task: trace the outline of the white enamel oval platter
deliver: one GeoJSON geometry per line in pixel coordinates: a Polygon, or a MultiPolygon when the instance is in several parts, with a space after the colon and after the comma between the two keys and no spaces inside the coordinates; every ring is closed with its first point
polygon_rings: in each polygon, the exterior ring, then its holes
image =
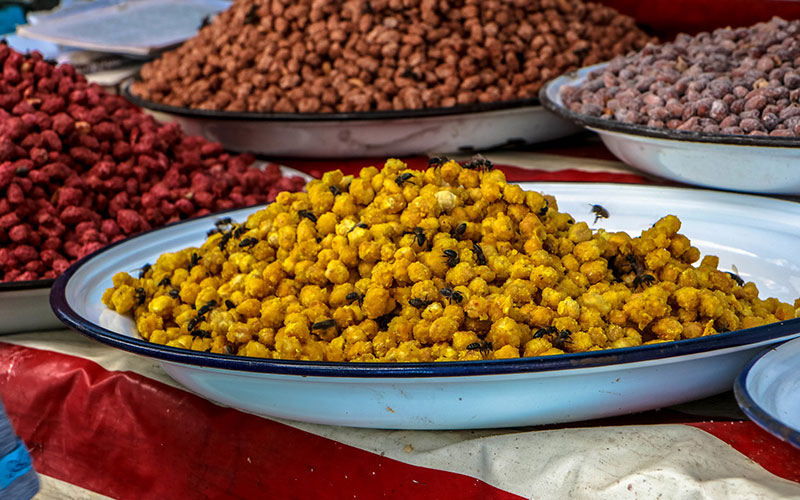
{"type": "MultiPolygon", "coordinates": [[[[133,321],[104,308],[99,299],[116,271],[135,269],[164,253],[200,244],[215,220],[213,216],[146,233],[93,254],[77,263],[57,280],[52,290],[51,303],[57,316],[70,327],[111,346],[159,360],[168,374],[192,391],[221,404],[262,415],[334,425],[403,429],[454,429],[520,426],[585,420],[669,406],[727,391],[748,361],[772,344],[800,335],[800,319],[696,339],[623,349],[545,357],[467,362],[396,364],[356,363],[323,363],[249,358],[188,351],[149,343],[138,336],[133,321]]],[[[800,243],[800,204],[761,197],[687,189],[607,184],[523,184],[524,188],[556,195],[560,210],[569,212],[578,220],[593,221],[590,204],[602,204],[611,216],[591,226],[638,233],[666,214],[676,214],[685,222],[682,230],[702,252],[719,255],[722,270],[736,266],[743,279],[757,283],[762,294],[790,301],[800,296],[800,264],[796,258],[800,243]]],[[[242,221],[249,211],[230,212],[231,217],[242,221]]]]}

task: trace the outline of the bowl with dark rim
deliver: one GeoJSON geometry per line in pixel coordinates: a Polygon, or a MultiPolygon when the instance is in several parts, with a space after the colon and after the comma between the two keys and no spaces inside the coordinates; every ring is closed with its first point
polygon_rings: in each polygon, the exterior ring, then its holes
{"type": "MultiPolygon", "coordinates": [[[[213,216],[184,222],[143,234],[103,249],[71,266],[54,284],[50,299],[55,313],[67,326],[99,342],[159,362],[167,374],[192,391],[227,406],[267,416],[335,425],[407,429],[445,429],[503,427],[545,424],[592,419],[657,408],[697,399],[730,390],[734,380],[749,360],[773,344],[800,336],[800,319],[792,319],[743,330],[672,342],[553,356],[495,360],[418,363],[351,363],[244,357],[188,350],[152,343],[139,336],[134,320],[106,308],[100,300],[116,271],[137,268],[163,254],[202,244],[214,221],[213,216]]],[[[800,204],[762,197],[694,189],[588,183],[543,183],[521,185],[555,195],[561,210],[592,220],[591,204],[601,204],[610,214],[595,225],[609,231],[646,229],[667,212],[675,214],[685,222],[682,230],[702,252],[719,255],[721,270],[739,266],[741,278],[757,283],[763,294],[786,300],[800,295],[800,268],[790,257],[800,243],[800,234],[790,229],[800,223],[800,204]]],[[[255,209],[228,213],[234,220],[241,221],[255,209]]]]}
{"type": "Polygon", "coordinates": [[[163,121],[177,121],[187,133],[201,136],[222,144],[226,149],[275,157],[339,158],[348,157],[386,157],[433,153],[461,153],[542,142],[563,137],[581,131],[579,127],[548,112],[540,104],[538,98],[533,98],[441,108],[337,113],[269,113],[220,111],[171,106],[143,99],[132,92],[131,87],[135,77],[123,84],[122,95],[132,103],[151,112],[163,121]]]}
{"type": "Polygon", "coordinates": [[[561,89],[567,86],[579,86],[591,72],[602,70],[608,63],[603,63],[568,73],[548,82],[540,91],[539,98],[545,108],[562,118],[599,134],[606,147],[623,162],[652,175],[684,183],[720,189],[755,193],[800,195],[800,138],[738,135],[684,131],[658,128],[590,116],[572,111],[562,104],[561,89]]]}

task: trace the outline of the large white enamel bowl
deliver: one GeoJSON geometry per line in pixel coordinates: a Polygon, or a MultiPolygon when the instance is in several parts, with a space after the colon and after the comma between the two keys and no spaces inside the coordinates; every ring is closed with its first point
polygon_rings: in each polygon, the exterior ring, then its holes
{"type": "MultiPolygon", "coordinates": [[[[800,335],[800,319],[709,337],[633,348],[535,358],[465,362],[400,364],[334,363],[257,359],[188,351],[149,343],[138,336],[133,321],[104,308],[99,299],[116,271],[134,269],[157,258],[162,253],[200,244],[214,221],[211,217],[189,221],[132,238],[83,259],[58,278],[52,290],[51,303],[57,316],[70,327],[111,346],[159,360],[168,374],[191,390],[214,401],[257,414],[326,424],[399,429],[450,429],[518,426],[583,420],[659,408],[730,390],[736,377],[748,361],[770,345],[800,335]]],[[[800,204],[760,197],[686,189],[606,184],[542,184],[524,184],[524,188],[556,195],[560,210],[570,212],[576,219],[593,221],[590,204],[602,204],[611,215],[593,227],[636,232],[649,227],[664,214],[676,214],[685,222],[682,230],[704,253],[718,254],[723,270],[736,266],[742,278],[757,283],[762,293],[788,301],[800,296],[800,264],[796,258],[800,243],[800,204]]],[[[245,219],[248,209],[229,213],[235,219],[245,219]]]]}
{"type": "Polygon", "coordinates": [[[460,153],[542,142],[577,133],[581,128],[547,111],[534,99],[447,108],[399,111],[336,113],[268,113],[216,111],[174,107],[141,99],[131,92],[130,84],[123,86],[123,95],[131,102],[150,111],[161,121],[177,121],[186,132],[220,143],[228,150],[266,155],[272,157],[341,158],[403,156],[431,153],[460,153]]]}
{"type": "Polygon", "coordinates": [[[655,128],[608,120],[572,112],[563,105],[560,93],[563,86],[579,86],[591,71],[602,69],[603,64],[589,67],[558,77],[547,84],[540,93],[540,100],[546,108],[564,119],[569,120],[599,134],[603,142],[614,155],[627,164],[650,174],[679,182],[713,188],[754,193],[787,194],[800,194],[800,138],[764,137],[700,133],[655,128]]]}

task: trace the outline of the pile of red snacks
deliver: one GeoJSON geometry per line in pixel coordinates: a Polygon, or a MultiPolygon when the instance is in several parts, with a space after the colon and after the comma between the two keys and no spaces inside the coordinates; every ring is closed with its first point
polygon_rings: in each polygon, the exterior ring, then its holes
{"type": "Polygon", "coordinates": [[[220,144],[185,135],[177,124],[161,124],[118,96],[106,93],[99,85],[91,84],[70,65],[53,65],[37,53],[25,56],[0,43],[0,239],[0,282],[55,278],[75,260],[124,237],[182,219],[273,200],[280,191],[301,191],[305,181],[299,177],[283,177],[275,164],[263,169],[253,167],[253,156],[224,153],[220,144]]]}

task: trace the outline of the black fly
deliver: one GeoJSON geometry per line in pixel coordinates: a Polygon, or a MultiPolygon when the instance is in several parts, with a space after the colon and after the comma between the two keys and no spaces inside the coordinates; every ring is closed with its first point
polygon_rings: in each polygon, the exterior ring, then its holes
{"type": "Polygon", "coordinates": [[[201,258],[197,253],[193,252],[191,256],[190,261],[188,265],[187,270],[191,271],[192,268],[198,264],[201,258]]]}
{"type": "Polygon", "coordinates": [[[739,275],[733,272],[727,272],[728,275],[735,281],[738,286],[744,286],[745,282],[739,275]]]}
{"type": "Polygon", "coordinates": [[[630,265],[636,276],[633,281],[633,286],[637,287],[641,285],[648,286],[652,285],[655,281],[655,277],[653,275],[645,273],[644,269],[633,254],[628,254],[625,258],[630,265]]]}
{"type": "Polygon", "coordinates": [[[375,319],[375,320],[378,325],[380,330],[387,330],[389,324],[393,318],[398,315],[394,313],[387,313],[375,319]]]}
{"type": "Polygon", "coordinates": [[[413,184],[413,182],[411,182],[411,178],[413,178],[414,174],[412,173],[405,173],[397,176],[394,181],[398,186],[402,187],[405,182],[409,182],[413,184]]]}
{"type": "Polygon", "coordinates": [[[456,291],[450,288],[443,288],[439,291],[444,297],[456,302],[457,303],[461,303],[463,299],[463,295],[458,291],[456,291]]]}
{"type": "Polygon", "coordinates": [[[440,167],[449,161],[449,159],[445,156],[436,156],[428,159],[428,168],[435,167],[433,168],[440,167]]]}
{"type": "Polygon", "coordinates": [[[466,350],[479,350],[481,354],[484,358],[490,354],[493,349],[493,343],[486,341],[475,342],[467,345],[466,350]]]}
{"type": "Polygon", "coordinates": [[[190,319],[187,324],[187,331],[192,332],[201,322],[205,320],[205,317],[198,315],[197,317],[193,318],[190,319]]]}
{"type": "Polygon", "coordinates": [[[259,241],[255,238],[245,238],[239,243],[239,247],[243,248],[256,245],[259,241]]]}
{"type": "Polygon", "coordinates": [[[140,269],[139,275],[139,279],[140,279],[144,278],[145,274],[151,269],[151,264],[147,263],[145,263],[140,269]]]}
{"type": "Polygon", "coordinates": [[[607,209],[600,205],[596,204],[591,204],[591,213],[595,215],[594,224],[601,218],[608,218],[610,215],[607,209]]]}
{"type": "Polygon", "coordinates": [[[315,223],[317,222],[317,218],[311,211],[307,210],[299,210],[297,215],[301,218],[306,218],[315,223]]]}
{"type": "Polygon", "coordinates": [[[175,289],[168,291],[168,295],[173,298],[179,298],[180,294],[181,293],[177,290],[175,289]]]}
{"type": "Polygon", "coordinates": [[[547,326],[549,327],[541,328],[533,334],[533,338],[542,338],[547,335],[553,335],[558,334],[558,329],[553,326],[547,326]]]}
{"type": "Polygon", "coordinates": [[[648,286],[652,285],[656,279],[653,275],[649,274],[644,274],[642,275],[638,275],[634,278],[633,283],[634,287],[637,287],[641,285],[648,286]]]}
{"type": "Polygon", "coordinates": [[[566,330],[559,331],[555,338],[552,342],[554,346],[560,349],[564,348],[566,343],[570,340],[572,332],[568,329],[564,329],[566,330]]]}
{"type": "Polygon", "coordinates": [[[233,236],[234,238],[238,238],[242,236],[247,230],[245,226],[244,225],[240,225],[235,228],[233,232],[233,236]]]}
{"type": "MultiPolygon", "coordinates": [[[[409,234],[415,234],[416,243],[417,241],[418,246],[422,247],[424,244],[426,240],[426,236],[423,229],[419,227],[415,227],[412,233],[409,234]]],[[[405,233],[408,234],[410,233],[405,233]]]]}
{"type": "Polygon", "coordinates": [[[144,304],[146,297],[146,295],[144,289],[140,287],[135,290],[137,302],[140,305],[144,304]]]}
{"type": "Polygon", "coordinates": [[[221,251],[224,250],[228,242],[231,238],[232,236],[232,232],[228,232],[224,233],[219,243],[219,247],[221,251]]]}
{"type": "Polygon", "coordinates": [[[549,209],[549,202],[546,198],[545,200],[545,204],[543,208],[539,211],[538,215],[541,217],[545,216],[547,213],[549,209]]]}
{"type": "Polygon", "coordinates": [[[156,285],[159,286],[159,287],[168,285],[172,282],[171,281],[169,277],[165,277],[156,285]]]}
{"type": "Polygon", "coordinates": [[[212,333],[207,330],[199,329],[195,329],[192,333],[193,336],[203,338],[211,338],[211,334],[212,333]]]}
{"type": "Polygon", "coordinates": [[[215,300],[210,300],[197,311],[198,316],[202,316],[208,313],[212,308],[216,307],[217,303],[215,300]]]}
{"type": "Polygon", "coordinates": [[[348,231],[348,234],[357,228],[361,228],[365,229],[369,227],[368,226],[366,223],[360,222],[356,224],[348,231]]]}
{"type": "Polygon", "coordinates": [[[216,220],[214,224],[215,228],[207,232],[207,235],[210,236],[217,233],[224,233],[228,230],[231,225],[233,221],[230,217],[225,217],[216,220]]]}
{"type": "Polygon", "coordinates": [[[228,299],[226,299],[225,302],[226,307],[229,309],[233,309],[236,307],[235,303],[228,299]]]}
{"type": "Polygon", "coordinates": [[[336,186],[332,185],[330,186],[328,186],[329,191],[336,196],[337,196],[343,193],[342,192],[340,188],[336,186]]]}
{"type": "Polygon", "coordinates": [[[322,330],[334,327],[337,325],[334,319],[330,319],[313,323],[310,330],[322,330]]]}
{"type": "Polygon", "coordinates": [[[482,249],[477,243],[473,242],[473,247],[472,249],[475,254],[476,260],[478,264],[482,266],[487,264],[487,260],[484,253],[483,253],[482,249]]]}
{"type": "Polygon", "coordinates": [[[463,222],[456,226],[455,228],[451,229],[450,233],[453,238],[457,240],[461,240],[462,236],[463,236],[467,229],[467,224],[463,222]]]}
{"type": "Polygon", "coordinates": [[[450,268],[454,267],[461,261],[458,254],[455,250],[449,249],[443,250],[443,256],[447,259],[447,263],[450,268]]]}
{"type": "Polygon", "coordinates": [[[475,154],[465,165],[464,163],[464,168],[481,171],[490,171],[495,167],[491,161],[479,154],[475,154]]]}
{"type": "Polygon", "coordinates": [[[425,308],[433,302],[427,300],[416,298],[412,298],[408,300],[408,304],[413,307],[417,309],[423,309],[425,308]]]}
{"type": "Polygon", "coordinates": [[[207,16],[204,16],[201,22],[200,29],[204,28],[210,25],[211,23],[210,15],[205,15],[207,16]]]}
{"type": "Polygon", "coordinates": [[[363,303],[364,295],[359,293],[360,292],[353,291],[355,292],[351,292],[346,295],[346,300],[352,303],[353,302],[357,300],[359,303],[363,303]]]}

